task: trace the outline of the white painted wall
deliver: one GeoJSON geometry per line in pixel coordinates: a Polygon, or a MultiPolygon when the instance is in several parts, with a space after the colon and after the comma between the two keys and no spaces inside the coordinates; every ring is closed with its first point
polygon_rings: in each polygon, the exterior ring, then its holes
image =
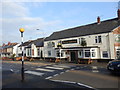
{"type": "Polygon", "coordinates": [[[13,49],[13,55],[14,53],[17,58],[18,56],[18,46],[21,44],[18,44],[14,46],[13,49]]]}
{"type": "Polygon", "coordinates": [[[45,51],[45,57],[52,57],[56,57],[56,53],[54,48],[57,48],[57,46],[58,41],[62,40],[60,41],[68,40],[77,39],[78,41],[77,43],[71,44],[62,44],[63,47],[83,47],[79,44],[79,38],[85,38],[87,43],[88,48],[89,47],[93,46],[97,46],[100,48],[96,49],[97,53],[97,58],[100,59],[104,57],[102,57],[103,55],[102,56],[103,51],[108,51],[108,53],[110,53],[109,57],[107,58],[103,58],[106,59],[110,59],[110,55],[112,60],[113,59],[115,58],[114,55],[114,47],[113,49],[114,45],[114,35],[111,33],[101,33],[103,34],[97,34],[84,36],[71,38],[68,38],[56,40],[45,41],[44,43],[45,47],[44,45],[45,51]],[[98,36],[101,35],[102,39],[102,43],[95,43],[95,36],[98,36]],[[47,47],[47,43],[50,42],[55,42],[55,47],[47,47]],[[52,53],[52,55],[50,56],[48,56],[48,53],[46,52],[51,51],[52,53]]]}

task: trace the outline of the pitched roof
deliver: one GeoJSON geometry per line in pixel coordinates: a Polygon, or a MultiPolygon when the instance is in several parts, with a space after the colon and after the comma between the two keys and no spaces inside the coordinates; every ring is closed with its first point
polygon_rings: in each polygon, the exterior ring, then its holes
{"type": "Polygon", "coordinates": [[[2,46],[2,49],[11,48],[19,43],[11,43],[8,45],[9,44],[2,46]]]}
{"type": "Polygon", "coordinates": [[[119,26],[120,24],[118,21],[118,18],[116,18],[112,19],[103,21],[99,24],[98,23],[94,23],[86,25],[80,26],[73,28],[71,28],[64,30],[56,32],[55,32],[45,39],[45,41],[54,40],[66,38],[75,37],[88,35],[97,34],[110,32],[115,28],[119,26]]]}
{"type": "Polygon", "coordinates": [[[30,40],[23,43],[24,44],[19,45],[19,47],[22,46],[27,46],[33,42],[35,40],[30,40]]]}
{"type": "Polygon", "coordinates": [[[42,47],[43,45],[43,40],[44,42],[43,38],[39,38],[33,42],[37,47],[42,47]]]}
{"type": "Polygon", "coordinates": [[[27,48],[30,48],[32,44],[34,44],[38,47],[43,47],[44,42],[43,44],[44,39],[43,38],[39,38],[35,40],[34,40],[30,43],[28,44],[27,48]]]}

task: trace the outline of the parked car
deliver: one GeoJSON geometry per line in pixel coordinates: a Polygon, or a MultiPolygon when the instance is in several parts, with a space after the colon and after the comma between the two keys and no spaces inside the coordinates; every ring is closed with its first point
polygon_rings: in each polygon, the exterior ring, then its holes
{"type": "Polygon", "coordinates": [[[120,74],[120,60],[113,60],[111,61],[107,64],[107,68],[110,72],[115,73],[116,73],[120,74]]]}

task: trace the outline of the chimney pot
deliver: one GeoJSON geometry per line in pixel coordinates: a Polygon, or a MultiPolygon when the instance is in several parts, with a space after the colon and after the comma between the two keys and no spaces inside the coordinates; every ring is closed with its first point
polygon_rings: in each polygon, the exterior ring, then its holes
{"type": "Polygon", "coordinates": [[[97,23],[100,24],[100,17],[98,15],[97,19],[97,23]]]}

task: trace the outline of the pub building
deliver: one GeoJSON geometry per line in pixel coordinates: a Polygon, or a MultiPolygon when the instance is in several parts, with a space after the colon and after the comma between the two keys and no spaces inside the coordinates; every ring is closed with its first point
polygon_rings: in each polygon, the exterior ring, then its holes
{"type": "Polygon", "coordinates": [[[114,18],[102,21],[101,22],[100,17],[97,17],[97,22],[90,24],[76,27],[54,32],[48,37],[44,40],[44,48],[45,58],[52,59],[60,58],[61,61],[74,62],[78,63],[81,62],[81,63],[85,61],[86,60],[92,60],[93,62],[98,61],[103,61],[107,62],[107,61],[115,59],[120,58],[120,9],[118,9],[117,14],[117,18],[114,18]]]}

